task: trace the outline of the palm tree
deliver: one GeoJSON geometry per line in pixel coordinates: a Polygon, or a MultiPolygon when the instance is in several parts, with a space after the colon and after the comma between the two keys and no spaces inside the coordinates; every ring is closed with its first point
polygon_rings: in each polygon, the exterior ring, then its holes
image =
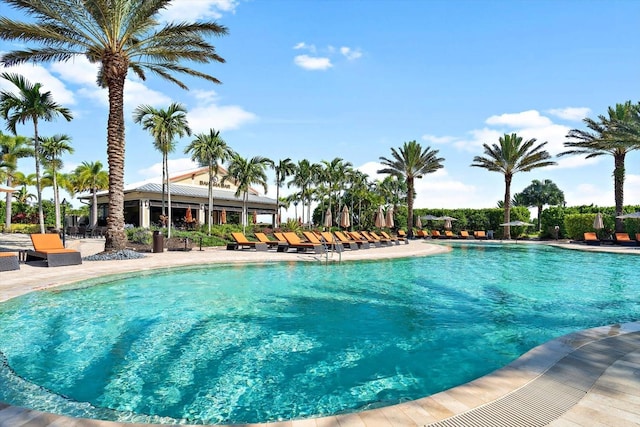
{"type": "Polygon", "coordinates": [[[60,206],[60,202],[57,176],[58,172],[63,166],[61,159],[62,154],[67,153],[72,154],[74,151],[73,147],[70,145],[71,139],[68,135],[61,134],[57,134],[52,137],[41,137],[41,151],[44,161],[51,168],[52,174],[52,182],[54,193],[55,219],[55,224],[56,230],[61,230],[60,206]]]}
{"type": "Polygon", "coordinates": [[[108,189],[109,181],[108,173],[103,168],[101,161],[89,162],[85,161],[75,169],[73,174],[74,178],[73,186],[74,190],[79,192],[86,191],[90,191],[92,198],[92,211],[91,216],[92,222],[91,227],[93,228],[97,226],[98,213],[97,194],[98,191],[108,189]]]}
{"type": "Polygon", "coordinates": [[[287,177],[292,175],[295,173],[296,167],[289,157],[278,161],[279,162],[272,165],[276,175],[275,179],[276,189],[276,213],[274,220],[274,228],[278,227],[280,222],[280,203],[281,203],[279,194],[280,188],[284,183],[287,177]]]}
{"type": "MultiPolygon", "coordinates": [[[[309,161],[304,159],[297,162],[296,168],[291,180],[289,181],[288,186],[294,185],[300,189],[299,195],[301,195],[299,199],[302,203],[302,217],[304,217],[304,209],[306,198],[308,195],[307,189],[314,183],[314,169],[309,161]]],[[[297,205],[293,205],[296,206],[296,212],[297,210],[297,205]]]]}
{"type": "MultiPolygon", "coordinates": [[[[487,143],[483,144],[485,157],[479,156],[475,156],[471,166],[484,168],[490,171],[499,172],[504,175],[505,183],[504,206],[504,223],[510,222],[511,197],[510,191],[513,175],[518,172],[527,172],[531,170],[556,164],[556,162],[549,160],[551,156],[547,151],[543,149],[547,142],[542,143],[534,147],[537,139],[533,138],[523,142],[523,138],[518,136],[515,132],[499,138],[499,145],[494,143],[491,147],[487,143]]],[[[510,240],[511,236],[509,226],[505,226],[505,238],[510,240]]]]}
{"type": "Polygon", "coordinates": [[[124,86],[128,70],[132,70],[141,80],[146,80],[145,72],[151,72],[187,90],[186,85],[175,77],[176,73],[203,78],[214,83],[220,83],[216,78],[180,64],[183,59],[197,63],[226,62],[216,52],[215,47],[205,40],[205,36],[221,36],[227,34],[227,28],[212,21],[192,23],[187,22],[158,24],[158,14],[169,5],[170,0],[95,0],[88,2],[79,2],[75,0],[53,0],[43,1],[3,0],[29,15],[34,19],[23,22],[13,20],[5,16],[0,17],[0,39],[21,42],[37,42],[41,47],[4,53],[0,61],[6,67],[28,62],[66,61],[78,56],[85,56],[90,62],[100,64],[97,79],[98,86],[108,89],[109,111],[107,130],[107,152],[109,172],[109,200],[105,250],[122,250],[127,242],[124,230],[124,165],[125,147],[124,86]]]}
{"type": "Polygon", "coordinates": [[[393,159],[389,159],[385,157],[380,157],[382,165],[387,167],[377,171],[377,173],[389,174],[406,180],[407,188],[408,222],[408,237],[412,239],[414,191],[414,179],[420,179],[426,174],[435,172],[443,167],[442,163],[445,159],[437,157],[438,150],[432,150],[429,146],[423,150],[420,144],[414,140],[409,142],[405,142],[403,146],[397,150],[394,148],[391,149],[393,159]]]}
{"type": "Polygon", "coordinates": [[[533,206],[537,207],[537,223],[538,231],[541,231],[541,214],[544,205],[559,205],[565,203],[564,194],[552,180],[545,179],[545,181],[533,180],[532,183],[521,192],[514,195],[514,199],[520,199],[525,206],[533,206]]]}
{"type": "MultiPolygon", "coordinates": [[[[628,101],[623,104],[618,104],[614,107],[608,107],[608,117],[600,114],[597,121],[588,117],[583,120],[589,130],[571,129],[566,137],[574,140],[565,142],[564,146],[571,149],[557,155],[560,156],[586,154],[586,159],[606,155],[613,155],[614,163],[613,175],[614,179],[614,192],[616,216],[623,215],[624,198],[625,160],[627,153],[640,149],[640,128],[639,123],[640,107],[628,101]],[[635,129],[635,133],[628,131],[635,129]]],[[[623,232],[623,224],[622,219],[616,218],[616,232],[623,232]]]]}
{"type": "Polygon", "coordinates": [[[215,177],[218,175],[219,168],[218,161],[223,162],[227,161],[233,156],[233,151],[220,136],[220,131],[211,128],[208,133],[202,133],[195,135],[195,139],[185,148],[184,153],[191,154],[191,159],[198,162],[202,166],[207,166],[209,178],[208,183],[208,233],[210,236],[211,232],[213,213],[213,185],[215,177]]]}
{"type": "MultiPolygon", "coordinates": [[[[27,138],[22,136],[15,136],[5,135],[0,132],[0,168],[4,169],[6,177],[6,185],[13,188],[14,182],[14,178],[17,171],[17,165],[18,159],[33,156],[33,149],[29,146],[29,142],[27,138]]],[[[12,206],[12,202],[13,198],[11,192],[6,192],[5,219],[5,230],[9,230],[11,226],[12,206]]]]}
{"type": "Polygon", "coordinates": [[[161,152],[163,157],[162,184],[162,215],[165,216],[165,189],[167,194],[169,208],[167,217],[168,234],[167,238],[171,238],[172,211],[171,204],[170,183],[168,167],[168,155],[175,150],[175,136],[182,137],[186,135],[191,135],[191,130],[188,125],[186,115],[186,109],[183,105],[174,102],[170,104],[167,109],[157,109],[149,105],[140,105],[135,109],[133,114],[134,122],[142,125],[144,130],[148,130],[154,139],[154,147],[161,152]]]}
{"type": "MultiPolygon", "coordinates": [[[[39,120],[51,121],[59,114],[69,122],[73,117],[70,111],[54,102],[50,91],[41,92],[41,83],[32,84],[22,76],[16,74],[2,73],[2,77],[15,85],[18,90],[18,95],[8,91],[0,91],[0,114],[7,122],[7,129],[17,136],[17,123],[23,124],[29,121],[33,122],[34,134],[33,138],[37,195],[38,203],[38,213],[41,233],[44,233],[44,219],[40,179],[40,141],[38,133],[38,124],[39,120]]],[[[0,23],[0,38],[3,31],[0,23]]],[[[1,22],[5,18],[0,18],[1,22]]]]}
{"type": "Polygon", "coordinates": [[[339,218],[340,207],[340,203],[338,195],[343,186],[346,174],[348,169],[353,166],[351,162],[346,162],[341,158],[336,157],[331,161],[321,161],[324,166],[323,176],[327,184],[329,204],[328,209],[331,210],[332,199],[335,193],[337,204],[335,213],[333,213],[333,218],[335,219],[339,218]]]}
{"type": "Polygon", "coordinates": [[[230,179],[234,179],[237,185],[237,189],[235,193],[236,198],[242,195],[243,199],[243,207],[242,218],[243,232],[246,232],[247,214],[247,203],[249,190],[252,185],[261,185],[266,193],[267,191],[267,181],[266,168],[273,164],[272,160],[260,156],[256,156],[248,160],[235,153],[234,153],[229,165],[228,174],[221,179],[223,183],[230,179]]]}

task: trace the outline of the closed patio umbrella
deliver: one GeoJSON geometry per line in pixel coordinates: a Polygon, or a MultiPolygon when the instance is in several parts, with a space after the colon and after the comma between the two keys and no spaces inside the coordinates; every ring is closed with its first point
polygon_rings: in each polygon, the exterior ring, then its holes
{"type": "Polygon", "coordinates": [[[594,229],[597,230],[603,229],[604,227],[602,214],[601,213],[597,213],[594,219],[593,226],[594,229]]]}
{"type": "Polygon", "coordinates": [[[384,213],[381,205],[376,212],[375,219],[374,223],[376,227],[380,228],[385,227],[385,222],[384,213]]]}
{"type": "Polygon", "coordinates": [[[323,223],[324,227],[330,228],[332,225],[332,213],[330,208],[328,208],[325,214],[324,221],[323,223]]]}
{"type": "Polygon", "coordinates": [[[340,226],[343,228],[347,228],[351,226],[349,211],[347,206],[345,205],[341,213],[340,222],[340,226]]]}
{"type": "Polygon", "coordinates": [[[420,216],[418,216],[416,222],[415,227],[418,228],[422,228],[422,224],[420,216]]]}
{"type": "Polygon", "coordinates": [[[445,219],[444,228],[450,230],[452,228],[452,224],[451,219],[445,219]]]}
{"type": "Polygon", "coordinates": [[[393,228],[394,226],[393,211],[393,207],[390,207],[387,209],[385,223],[386,221],[386,227],[393,228]]]}
{"type": "Polygon", "coordinates": [[[188,207],[186,211],[185,220],[186,223],[190,223],[193,222],[192,212],[190,207],[188,207]]]}
{"type": "Polygon", "coordinates": [[[226,210],[224,208],[221,213],[221,216],[220,220],[221,224],[226,224],[227,218],[226,210]]]}
{"type": "Polygon", "coordinates": [[[257,223],[257,213],[254,209],[252,216],[252,223],[255,224],[257,223]]]}

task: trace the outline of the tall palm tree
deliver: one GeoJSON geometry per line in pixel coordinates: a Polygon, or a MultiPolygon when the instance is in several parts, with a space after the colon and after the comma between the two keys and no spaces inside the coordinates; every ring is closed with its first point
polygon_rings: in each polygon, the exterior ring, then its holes
{"type": "Polygon", "coordinates": [[[248,215],[246,206],[248,199],[249,188],[253,185],[261,185],[266,193],[268,188],[266,170],[268,166],[272,165],[273,161],[264,157],[256,156],[248,160],[235,153],[230,162],[227,175],[222,178],[223,183],[230,179],[236,180],[237,188],[235,194],[236,198],[242,195],[243,199],[243,207],[242,218],[243,232],[245,232],[248,215]]]}
{"type": "MultiPolygon", "coordinates": [[[[515,132],[511,134],[506,134],[499,138],[499,145],[494,143],[491,147],[487,143],[483,144],[485,157],[479,156],[475,156],[471,166],[484,168],[490,171],[499,172],[504,175],[505,183],[504,206],[504,223],[510,222],[511,199],[511,186],[513,175],[518,172],[527,172],[531,170],[556,164],[556,162],[549,160],[551,156],[547,151],[543,149],[547,142],[536,145],[536,139],[533,138],[523,142],[523,138],[518,136],[515,132]]],[[[511,236],[509,226],[505,226],[505,238],[510,240],[511,236]]]]}
{"type": "Polygon", "coordinates": [[[300,200],[302,203],[302,217],[304,217],[304,210],[306,198],[308,194],[307,189],[314,183],[314,169],[311,163],[306,159],[302,159],[296,164],[296,168],[291,180],[289,181],[288,186],[294,185],[300,189],[300,200]]]}
{"type": "Polygon", "coordinates": [[[274,161],[273,168],[276,175],[275,179],[276,189],[276,214],[274,220],[274,228],[278,227],[280,223],[280,203],[281,203],[279,194],[280,192],[280,188],[284,183],[287,178],[295,173],[296,167],[290,158],[288,158],[279,160],[276,164],[274,161]]]}
{"type": "Polygon", "coordinates": [[[208,182],[208,233],[210,236],[213,217],[213,185],[215,177],[218,175],[219,167],[218,162],[226,162],[231,158],[234,152],[220,136],[220,131],[211,128],[208,133],[202,133],[195,135],[195,139],[185,148],[184,153],[191,154],[191,159],[197,162],[202,166],[207,166],[209,179],[208,182]]]}
{"type": "Polygon", "coordinates": [[[324,167],[323,176],[326,181],[329,198],[329,204],[328,209],[332,210],[332,199],[335,192],[336,210],[331,217],[335,218],[339,218],[340,207],[340,202],[338,196],[340,191],[343,187],[343,183],[345,182],[345,177],[348,169],[353,166],[351,162],[346,162],[341,158],[336,157],[331,161],[323,161],[321,162],[324,167]]]}
{"type": "Polygon", "coordinates": [[[429,147],[424,148],[414,140],[413,141],[405,142],[403,146],[397,150],[392,147],[392,160],[385,157],[380,157],[381,164],[387,167],[377,171],[378,173],[382,173],[404,178],[407,184],[408,227],[408,234],[409,238],[413,238],[413,215],[414,193],[414,183],[415,179],[420,179],[426,174],[433,173],[442,168],[444,159],[437,157],[439,150],[433,150],[429,147]]]}
{"type": "Polygon", "coordinates": [[[51,168],[52,174],[52,184],[54,192],[55,220],[55,224],[56,230],[61,230],[60,203],[57,172],[63,167],[61,156],[65,153],[73,154],[74,150],[70,143],[72,138],[64,134],[57,134],[52,137],[40,137],[41,147],[41,152],[45,163],[51,168]]]}
{"type": "Polygon", "coordinates": [[[84,2],[73,0],[41,0],[37,1],[3,0],[8,4],[28,14],[32,19],[23,22],[0,16],[0,39],[21,42],[37,42],[41,47],[4,53],[0,61],[5,67],[27,62],[66,61],[77,56],[85,56],[90,62],[100,64],[97,79],[98,86],[108,89],[109,111],[107,130],[107,152],[109,172],[109,201],[105,250],[116,250],[126,248],[126,235],[124,231],[124,161],[125,153],[124,88],[127,73],[131,69],[141,80],[146,80],[146,71],[155,74],[187,90],[186,85],[175,77],[176,73],[203,78],[214,83],[221,83],[214,77],[180,64],[184,60],[200,63],[225,62],[216,52],[215,47],[206,41],[205,37],[227,35],[227,28],[212,21],[192,23],[188,22],[159,24],[158,14],[170,4],[170,0],[95,0],[84,2]]]}
{"type": "MultiPolygon", "coordinates": [[[[3,72],[2,77],[12,83],[18,91],[17,95],[7,90],[0,92],[0,114],[7,122],[7,129],[17,136],[17,123],[24,124],[28,121],[32,121],[34,128],[34,138],[33,136],[38,209],[38,213],[41,233],[45,232],[40,179],[40,139],[38,133],[38,120],[51,121],[59,114],[69,122],[73,117],[70,110],[55,103],[50,91],[41,92],[41,83],[32,84],[22,76],[3,72]]],[[[3,18],[0,18],[0,38],[3,31],[2,24],[3,18]]]]}
{"type": "Polygon", "coordinates": [[[514,199],[520,199],[525,206],[535,206],[537,209],[537,227],[539,232],[541,229],[541,215],[544,205],[559,205],[565,203],[564,194],[553,181],[546,179],[543,181],[535,180],[520,193],[514,194],[514,199]]]}
{"type": "Polygon", "coordinates": [[[162,153],[163,158],[162,162],[163,166],[162,175],[162,215],[169,214],[166,216],[168,229],[167,228],[168,237],[171,238],[172,211],[171,204],[170,183],[168,167],[168,155],[175,151],[176,137],[182,137],[186,135],[191,135],[191,130],[188,124],[186,114],[186,108],[181,104],[175,102],[170,104],[167,109],[158,109],[149,105],[141,105],[136,108],[133,113],[134,122],[142,125],[143,129],[148,131],[154,139],[154,147],[162,153]],[[165,211],[165,191],[166,191],[168,202],[168,212],[165,211]]]}
{"type": "Polygon", "coordinates": [[[109,177],[107,171],[103,169],[103,165],[100,161],[90,162],[85,161],[75,169],[73,174],[74,178],[73,186],[74,190],[79,192],[88,191],[92,194],[92,199],[91,228],[97,226],[98,214],[97,193],[98,191],[108,189],[109,181],[109,177]]]}
{"type": "MultiPolygon", "coordinates": [[[[0,168],[5,171],[6,183],[7,187],[13,187],[14,183],[14,178],[17,171],[17,165],[18,159],[33,156],[33,150],[30,146],[27,138],[22,136],[15,136],[5,135],[0,131],[0,168]]],[[[5,219],[5,230],[9,230],[11,226],[12,206],[13,197],[11,193],[6,192],[5,219]]]]}
{"type": "MultiPolygon", "coordinates": [[[[560,156],[585,154],[587,159],[610,154],[614,160],[614,168],[613,173],[616,216],[623,215],[624,198],[625,160],[627,153],[640,149],[640,108],[629,101],[623,104],[618,104],[614,107],[608,107],[607,116],[599,115],[597,120],[586,117],[583,121],[589,130],[571,129],[566,137],[573,139],[564,143],[564,147],[571,148],[557,155],[560,156]]],[[[616,218],[616,232],[623,232],[623,224],[622,219],[616,218]]]]}

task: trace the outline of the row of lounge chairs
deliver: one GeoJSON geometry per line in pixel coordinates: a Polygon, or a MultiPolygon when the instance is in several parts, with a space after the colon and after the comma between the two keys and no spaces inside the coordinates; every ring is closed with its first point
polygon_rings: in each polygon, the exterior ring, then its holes
{"type": "Polygon", "coordinates": [[[419,238],[446,239],[487,239],[488,237],[485,231],[474,231],[471,235],[467,230],[463,230],[457,235],[450,230],[446,230],[442,233],[437,230],[416,230],[415,236],[419,238]]]}
{"type": "Polygon", "coordinates": [[[588,245],[594,245],[598,246],[603,242],[616,244],[624,246],[640,246],[640,232],[635,235],[635,240],[631,239],[628,233],[615,233],[612,240],[602,240],[598,238],[596,232],[585,232],[584,235],[584,242],[588,245]]]}
{"type": "Polygon", "coordinates": [[[271,249],[276,249],[281,252],[286,252],[293,248],[298,252],[311,251],[318,254],[331,250],[340,252],[347,248],[351,250],[366,249],[372,246],[379,247],[406,242],[406,237],[392,236],[385,232],[376,233],[363,231],[359,232],[336,231],[332,232],[321,232],[303,231],[304,241],[296,232],[273,232],[274,241],[265,234],[258,232],[254,233],[256,240],[249,240],[243,233],[237,232],[231,233],[234,242],[228,244],[226,249],[254,249],[260,251],[271,249]]]}

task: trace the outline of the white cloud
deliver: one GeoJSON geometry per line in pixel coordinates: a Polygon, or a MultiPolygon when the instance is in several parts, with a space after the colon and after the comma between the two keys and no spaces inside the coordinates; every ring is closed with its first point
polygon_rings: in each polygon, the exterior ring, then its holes
{"type": "Polygon", "coordinates": [[[426,134],[421,137],[422,141],[423,140],[430,143],[437,144],[447,144],[455,141],[456,139],[455,137],[449,136],[442,136],[440,137],[433,135],[426,134]]]}
{"type": "Polygon", "coordinates": [[[614,202],[613,193],[613,182],[606,182],[597,186],[589,183],[580,184],[573,188],[563,189],[566,201],[568,206],[588,205],[592,204],[600,206],[612,206],[614,202]]]}
{"type": "Polygon", "coordinates": [[[195,21],[201,19],[220,19],[224,13],[234,13],[239,3],[237,0],[182,0],[173,2],[160,14],[160,18],[165,21],[174,22],[195,21]]]}
{"type": "Polygon", "coordinates": [[[478,129],[467,132],[471,135],[469,139],[462,139],[454,142],[453,145],[458,149],[463,151],[475,153],[479,155],[482,153],[482,145],[486,143],[490,145],[498,142],[498,140],[504,133],[500,131],[487,128],[478,129]]]}
{"type": "Polygon", "coordinates": [[[294,58],[294,63],[298,66],[304,69],[311,70],[325,70],[330,68],[333,66],[329,58],[323,57],[313,57],[306,55],[299,55],[294,58]]]}
{"type": "Polygon", "coordinates": [[[344,56],[349,60],[354,60],[359,58],[362,57],[362,52],[359,50],[354,50],[351,48],[344,46],[340,48],[340,53],[344,56]]]}
{"type": "Polygon", "coordinates": [[[242,107],[233,105],[223,106],[212,104],[213,105],[199,106],[189,110],[187,114],[189,125],[194,133],[206,132],[211,128],[222,131],[236,129],[248,122],[255,120],[257,117],[256,115],[243,109],[242,107]]]}
{"type": "MultiPolygon", "coordinates": [[[[73,91],[68,90],[63,81],[52,75],[47,69],[40,65],[20,64],[20,65],[9,67],[4,67],[0,66],[0,72],[4,72],[22,75],[33,84],[38,83],[42,84],[42,91],[50,91],[55,102],[62,106],[67,107],[76,103],[73,91]]],[[[0,89],[14,91],[16,87],[5,79],[0,79],[0,89]]]]}
{"type": "MultiPolygon", "coordinates": [[[[171,176],[179,175],[180,173],[195,169],[199,167],[197,163],[193,162],[190,158],[181,158],[177,159],[168,159],[168,169],[171,176]]],[[[153,181],[161,182],[162,174],[162,162],[160,161],[146,168],[138,170],[138,174],[146,179],[153,181]]],[[[160,152],[154,150],[154,152],[161,161],[162,156],[160,152]]]]}
{"type": "Polygon", "coordinates": [[[317,52],[316,51],[316,49],[315,45],[306,44],[305,42],[299,42],[292,48],[295,50],[307,50],[313,53],[317,52]]]}
{"type": "Polygon", "coordinates": [[[547,117],[541,116],[539,112],[535,110],[530,110],[522,112],[510,114],[508,113],[497,116],[491,116],[485,121],[489,125],[503,125],[512,128],[535,128],[548,126],[552,124],[551,120],[547,117]]]}
{"type": "Polygon", "coordinates": [[[568,107],[566,108],[558,109],[554,109],[548,110],[548,113],[558,117],[565,120],[576,121],[580,121],[588,116],[591,112],[590,108],[584,107],[568,107]]]}
{"type": "Polygon", "coordinates": [[[171,103],[172,99],[160,92],[150,89],[138,80],[127,79],[125,83],[124,96],[124,103],[125,109],[132,110],[142,103],[155,106],[162,105],[167,105],[171,103]]]}

